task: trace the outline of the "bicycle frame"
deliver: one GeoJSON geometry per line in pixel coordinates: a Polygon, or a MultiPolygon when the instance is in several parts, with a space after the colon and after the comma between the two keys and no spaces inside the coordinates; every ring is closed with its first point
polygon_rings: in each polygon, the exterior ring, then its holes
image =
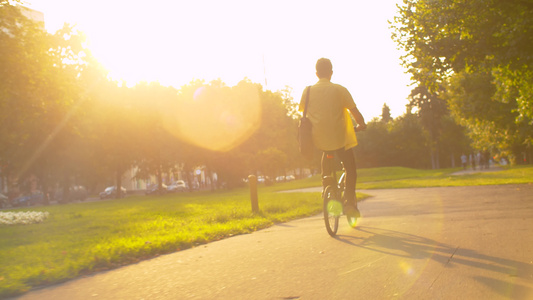
{"type": "Polygon", "coordinates": [[[322,181],[324,190],[327,186],[333,186],[336,190],[336,195],[339,200],[343,196],[345,185],[345,172],[344,165],[341,161],[342,173],[339,179],[337,181],[337,173],[334,167],[334,155],[326,152],[326,163],[328,164],[328,168],[332,171],[329,175],[323,176],[322,181]]]}

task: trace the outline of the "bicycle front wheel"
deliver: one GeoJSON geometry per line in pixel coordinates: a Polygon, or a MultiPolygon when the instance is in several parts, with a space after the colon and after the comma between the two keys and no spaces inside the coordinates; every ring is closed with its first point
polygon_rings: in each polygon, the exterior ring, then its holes
{"type": "Polygon", "coordinates": [[[342,204],[337,198],[336,200],[335,189],[331,186],[327,186],[323,194],[323,210],[324,218],[326,229],[329,235],[333,237],[336,235],[338,229],[339,219],[342,213],[342,204]]]}

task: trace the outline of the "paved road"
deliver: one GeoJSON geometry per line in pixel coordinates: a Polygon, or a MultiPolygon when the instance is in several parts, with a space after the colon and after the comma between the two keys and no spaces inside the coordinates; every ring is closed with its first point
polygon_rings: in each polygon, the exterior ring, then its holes
{"type": "Polygon", "coordinates": [[[365,191],[374,196],[361,204],[363,216],[357,229],[352,229],[343,220],[337,239],[327,236],[321,216],[317,216],[282,224],[251,234],[238,236],[176,253],[162,256],[118,269],[71,281],[26,294],[19,299],[264,299],[533,299],[533,184],[526,185],[414,189],[365,191]]]}

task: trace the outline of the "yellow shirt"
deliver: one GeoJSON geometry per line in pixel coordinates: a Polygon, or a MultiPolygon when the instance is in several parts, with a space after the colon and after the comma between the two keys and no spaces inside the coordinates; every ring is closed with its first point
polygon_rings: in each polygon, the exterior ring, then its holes
{"type": "MultiPolygon", "coordinates": [[[[320,79],[316,84],[311,87],[307,113],[307,116],[312,123],[313,141],[317,148],[323,151],[329,151],[343,148],[347,150],[356,146],[357,141],[350,114],[349,109],[354,109],[356,105],[351,95],[347,89],[340,85],[332,83],[327,79],[320,79]]],[[[307,93],[307,87],[303,93],[300,103],[299,110],[303,112],[307,93]]]]}

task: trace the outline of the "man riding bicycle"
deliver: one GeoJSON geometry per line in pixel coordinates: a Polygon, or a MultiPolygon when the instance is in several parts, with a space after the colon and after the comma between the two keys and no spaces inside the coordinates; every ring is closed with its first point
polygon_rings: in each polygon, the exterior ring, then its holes
{"type": "Polygon", "coordinates": [[[351,95],[345,87],[331,82],[332,73],[333,75],[331,60],[321,57],[316,64],[316,74],[319,79],[317,83],[304,91],[298,109],[303,112],[307,93],[310,93],[307,110],[307,116],[311,122],[313,141],[316,147],[324,152],[321,162],[323,183],[325,188],[324,177],[331,174],[331,164],[326,163],[327,155],[335,154],[343,163],[346,175],[344,199],[346,203],[345,210],[347,215],[359,217],[360,213],[357,207],[355,190],[357,177],[354,148],[357,144],[356,136],[350,113],[354,118],[358,125],[356,129],[358,131],[366,129],[366,124],[351,95]]]}

